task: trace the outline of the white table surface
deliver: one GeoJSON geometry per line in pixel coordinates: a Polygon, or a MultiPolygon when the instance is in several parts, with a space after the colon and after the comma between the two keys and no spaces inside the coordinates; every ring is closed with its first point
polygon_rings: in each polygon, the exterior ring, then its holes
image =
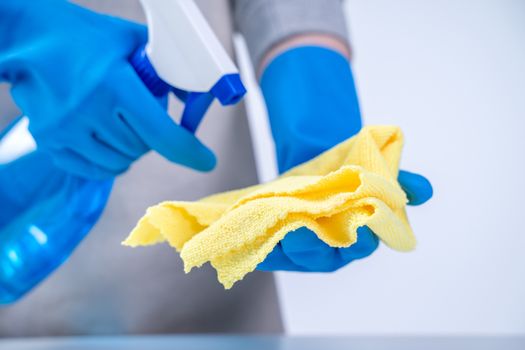
{"type": "Polygon", "coordinates": [[[222,350],[250,349],[257,350],[269,350],[273,349],[286,350],[308,350],[312,349],[333,350],[345,349],[366,350],[404,350],[419,349],[431,350],[435,349],[462,350],[474,349],[479,350],[521,350],[525,349],[525,337],[390,337],[297,337],[275,336],[228,336],[206,335],[178,335],[173,336],[144,336],[122,337],[71,337],[51,338],[7,339],[0,340],[0,350],[139,350],[170,350],[174,349],[195,350],[213,349],[222,350]]]}

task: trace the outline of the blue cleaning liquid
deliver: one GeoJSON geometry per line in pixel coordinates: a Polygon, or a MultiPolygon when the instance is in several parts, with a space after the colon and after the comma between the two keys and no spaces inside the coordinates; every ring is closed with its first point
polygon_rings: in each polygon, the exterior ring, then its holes
{"type": "MultiPolygon", "coordinates": [[[[50,156],[38,149],[5,164],[0,163],[0,304],[9,304],[17,301],[45,279],[67,259],[96,223],[104,210],[112,188],[113,179],[102,181],[84,179],[68,173],[54,166],[50,156]]],[[[145,55],[145,50],[141,47],[133,57],[132,64],[141,78],[163,107],[167,108],[167,95],[170,87],[159,78],[145,55]]],[[[4,130],[0,131],[0,141],[25,118],[20,117],[4,130]]]]}
{"type": "MultiPolygon", "coordinates": [[[[69,174],[54,166],[48,155],[37,149],[6,164],[0,164],[0,304],[12,303],[19,299],[47,277],[66,260],[95,224],[103,211],[111,191],[113,180],[98,181],[85,179],[69,174]]],[[[163,107],[167,108],[168,92],[172,91],[178,97],[185,102],[181,125],[194,133],[211,103],[215,97],[224,105],[237,103],[246,92],[238,74],[229,74],[221,77],[208,93],[187,92],[168,85],[157,74],[146,54],[145,47],[139,47],[130,58],[130,62],[141,79],[163,107]]],[[[0,141],[7,134],[7,129],[0,132],[0,141]]]]}
{"type": "Polygon", "coordinates": [[[98,220],[107,202],[112,186],[113,180],[97,181],[84,179],[67,173],[54,166],[48,155],[37,150],[6,164],[0,164],[0,304],[11,303],[19,299],[43,280],[65,261],[98,220]]]}

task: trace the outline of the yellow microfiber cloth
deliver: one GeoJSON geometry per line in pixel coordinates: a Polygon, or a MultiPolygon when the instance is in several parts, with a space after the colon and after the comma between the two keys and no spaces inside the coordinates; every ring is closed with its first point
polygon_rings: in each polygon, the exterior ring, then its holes
{"type": "Polygon", "coordinates": [[[219,280],[227,289],[257,267],[287,233],[304,226],[310,229],[323,241],[333,247],[349,247],[357,241],[357,228],[366,224],[388,247],[402,251],[412,250],[415,245],[415,238],[405,215],[406,196],[397,181],[403,138],[400,128],[392,126],[372,126],[363,128],[359,134],[343,142],[315,158],[292,169],[274,181],[244,189],[217,194],[194,202],[164,202],[150,208],[123,244],[132,247],[156,244],[166,241],[179,252],[187,272],[209,261],[217,271],[219,280]]]}

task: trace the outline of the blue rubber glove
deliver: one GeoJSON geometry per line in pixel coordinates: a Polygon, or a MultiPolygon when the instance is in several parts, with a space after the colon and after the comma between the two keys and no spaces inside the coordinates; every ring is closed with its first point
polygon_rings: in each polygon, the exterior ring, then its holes
{"type": "MultiPolygon", "coordinates": [[[[350,65],[346,58],[332,50],[319,47],[301,47],[287,51],[275,58],[265,70],[261,79],[261,86],[268,110],[272,132],[276,146],[278,166],[281,173],[294,166],[309,160],[355,134],[362,128],[361,119],[357,96],[350,65]]],[[[348,248],[332,248],[322,241],[312,232],[304,227],[289,233],[257,268],[260,270],[281,270],[323,272],[334,271],[354,260],[369,256],[378,247],[378,238],[367,226],[358,228],[358,241],[348,248]]],[[[428,180],[419,175],[401,171],[398,179],[412,205],[422,204],[432,196],[432,188],[428,180]]]]}
{"type": "Polygon", "coordinates": [[[0,81],[6,81],[12,84],[11,92],[15,102],[30,119],[29,128],[41,150],[46,150],[59,166],[77,175],[92,178],[103,178],[112,177],[125,171],[132,162],[151,149],[156,151],[171,161],[203,171],[211,170],[215,164],[215,156],[195,136],[175,123],[143,84],[128,61],[129,57],[135,49],[147,41],[147,32],[144,27],[130,22],[92,12],[63,0],[32,1],[24,0],[1,0],[0,5],[0,81]]]}

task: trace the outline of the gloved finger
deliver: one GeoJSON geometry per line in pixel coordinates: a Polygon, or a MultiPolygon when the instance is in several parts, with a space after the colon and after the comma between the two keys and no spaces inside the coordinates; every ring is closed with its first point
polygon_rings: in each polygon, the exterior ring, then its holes
{"type": "Polygon", "coordinates": [[[427,179],[421,175],[401,170],[398,175],[398,181],[405,192],[409,201],[408,205],[414,205],[414,206],[423,204],[431,198],[433,194],[433,189],[431,184],[428,179],[427,179]]]}
{"type": "Polygon", "coordinates": [[[281,242],[283,251],[286,255],[293,263],[313,272],[329,272],[334,271],[344,265],[344,263],[336,248],[329,246],[318,238],[315,233],[304,227],[287,234],[281,242]]]}
{"type": "Polygon", "coordinates": [[[214,168],[216,161],[214,154],[205,146],[190,132],[176,124],[162,108],[135,73],[130,65],[118,73],[123,76],[121,80],[126,88],[118,89],[123,116],[133,129],[151,149],[156,151],[169,160],[201,171],[208,171],[214,168]]]}
{"type": "Polygon", "coordinates": [[[264,261],[257,266],[257,269],[263,271],[308,271],[303,267],[299,266],[292,262],[283,252],[281,244],[279,242],[274,248],[270,254],[266,257],[264,261]]]}
{"type": "Polygon", "coordinates": [[[150,149],[135,132],[128,123],[121,113],[117,111],[113,118],[109,118],[108,122],[102,127],[97,129],[97,137],[105,144],[109,145],[114,149],[132,159],[137,159],[148,151],[150,149]]]}
{"type": "Polygon", "coordinates": [[[363,226],[358,228],[357,233],[357,240],[354,244],[347,248],[338,248],[339,253],[341,257],[345,264],[346,264],[354,260],[363,258],[368,256],[377,249],[379,244],[379,240],[377,236],[367,226],[363,226]]]}
{"type": "Polygon", "coordinates": [[[84,159],[112,172],[114,177],[115,176],[125,171],[130,165],[134,159],[121,153],[100,141],[96,133],[92,133],[91,135],[84,137],[78,137],[75,144],[70,149],[83,157],[84,159]]]}
{"type": "Polygon", "coordinates": [[[115,176],[114,171],[105,168],[87,160],[74,151],[67,149],[61,149],[59,150],[53,150],[52,155],[52,160],[56,166],[70,173],[84,178],[101,180],[111,178],[115,176]]]}

